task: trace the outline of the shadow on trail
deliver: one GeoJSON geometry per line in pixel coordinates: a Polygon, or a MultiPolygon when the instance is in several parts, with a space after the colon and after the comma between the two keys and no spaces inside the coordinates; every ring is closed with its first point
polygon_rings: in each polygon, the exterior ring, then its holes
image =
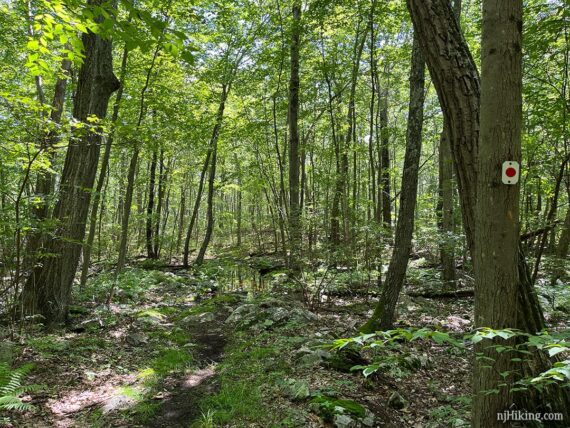
{"type": "Polygon", "coordinates": [[[167,387],[169,393],[161,402],[160,408],[154,417],[149,420],[144,426],[149,427],[170,427],[174,428],[181,427],[187,428],[194,421],[200,418],[202,414],[199,404],[201,398],[216,393],[218,389],[215,373],[215,365],[222,360],[226,339],[222,328],[226,313],[216,313],[213,321],[188,325],[188,331],[192,341],[196,346],[196,356],[199,368],[191,373],[182,376],[167,387]]]}

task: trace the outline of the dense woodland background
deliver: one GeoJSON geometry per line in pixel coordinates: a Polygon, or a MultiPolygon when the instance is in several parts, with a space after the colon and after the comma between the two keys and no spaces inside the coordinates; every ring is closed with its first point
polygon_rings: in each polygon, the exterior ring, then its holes
{"type": "MultiPolygon", "coordinates": [[[[220,361],[225,343],[231,369],[255,358],[243,347],[242,335],[230,339],[219,328],[229,307],[235,310],[229,325],[242,324],[238,309],[260,304],[253,314],[264,314],[267,307],[287,307],[289,316],[305,310],[301,331],[315,312],[322,323],[323,339],[366,375],[349,398],[363,397],[366,380],[382,384],[377,375],[400,379],[393,372],[400,362],[367,354],[379,347],[397,354],[432,355],[414,348],[401,350],[410,339],[459,347],[458,380],[444,379],[443,384],[461,385],[454,394],[469,400],[450,401],[448,412],[435,416],[425,409],[436,405],[402,398],[397,385],[370,394],[386,398],[388,410],[369,403],[363,412],[333,401],[344,396],[315,391],[315,383],[277,374],[280,388],[292,394],[292,417],[273,411],[254,414],[257,403],[231,389],[227,394],[253,408],[234,413],[203,398],[220,396],[225,386],[262,376],[254,371],[231,381],[212,371],[218,389],[173,395],[179,408],[200,402],[202,413],[184,414],[175,422],[151,407],[147,420],[110,410],[112,417],[79,419],[78,426],[188,426],[197,420],[202,426],[464,426],[471,414],[474,427],[503,426],[494,416],[515,402],[520,409],[568,413],[568,249],[570,244],[570,10],[564,1],[26,0],[0,2],[0,335],[12,357],[0,366],[0,409],[28,411],[9,413],[17,427],[42,420],[48,427],[91,411],[94,404],[41,417],[28,403],[46,409],[41,397],[19,389],[34,362],[37,383],[48,383],[51,360],[39,351],[56,354],[78,347],[64,333],[97,335],[127,319],[154,318],[178,327],[184,318],[214,313],[205,321],[200,317],[180,341],[193,337],[204,349],[203,360],[220,361]],[[500,165],[507,159],[521,162],[520,181],[516,187],[500,184],[500,165]],[[424,318],[433,310],[462,320],[459,329],[424,318]],[[294,419],[308,410],[297,402],[310,399],[320,418],[294,419]],[[265,303],[262,296],[278,296],[288,303],[265,303]],[[178,306],[185,296],[193,295],[184,313],[178,306]],[[217,336],[204,339],[201,330],[210,328],[217,336]],[[414,402],[409,421],[401,412],[414,402]],[[473,396],[470,392],[470,368],[474,367],[473,396]],[[339,413],[353,419],[339,423],[339,413]],[[484,362],[493,361],[493,375],[484,362]]],[[[165,392],[172,372],[204,368],[173,344],[162,353],[136,329],[120,341],[176,361],[161,371],[154,366],[159,380],[140,393],[145,400],[156,395],[157,383],[165,392]]],[[[281,320],[270,317],[246,325],[262,325],[253,336],[303,336],[297,331],[272,330],[281,320]]],[[[305,349],[305,342],[278,342],[271,345],[279,356],[305,349]]],[[[104,355],[108,342],[88,345],[104,355]]],[[[79,359],[66,361],[65,367],[83,367],[79,359]]],[[[61,398],[65,388],[58,384],[53,393],[61,398]]],[[[440,369],[455,359],[434,362],[440,369]]]]}

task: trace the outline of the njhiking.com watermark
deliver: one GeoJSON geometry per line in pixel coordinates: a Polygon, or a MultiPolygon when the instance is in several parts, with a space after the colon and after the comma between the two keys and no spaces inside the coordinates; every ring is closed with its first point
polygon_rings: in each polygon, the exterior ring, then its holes
{"type": "Polygon", "coordinates": [[[514,409],[510,409],[502,412],[497,413],[497,420],[504,423],[511,422],[532,422],[530,421],[538,422],[561,421],[563,420],[563,413],[545,412],[530,412],[523,410],[514,409]]]}

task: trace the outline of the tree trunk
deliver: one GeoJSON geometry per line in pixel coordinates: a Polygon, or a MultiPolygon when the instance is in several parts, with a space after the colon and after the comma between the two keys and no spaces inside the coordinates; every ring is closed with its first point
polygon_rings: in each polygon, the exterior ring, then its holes
{"type": "Polygon", "coordinates": [[[301,2],[296,0],[292,7],[293,18],[291,35],[290,54],[290,71],[289,94],[288,116],[289,128],[289,229],[290,247],[289,268],[297,274],[300,270],[301,236],[302,238],[301,225],[300,192],[299,184],[300,167],[298,119],[299,113],[299,89],[300,85],[299,74],[299,58],[301,23],[301,2]]]}
{"type": "MultiPolygon", "coordinates": [[[[550,224],[554,222],[556,215],[562,182],[563,181],[567,165],[570,160],[570,155],[563,160],[563,161],[559,169],[559,173],[557,174],[554,191],[548,211],[545,217],[546,224],[550,224]]],[[[531,278],[531,283],[535,284],[538,274],[541,260],[549,234],[544,232],[538,241],[535,263],[531,278]]]]}
{"type": "MultiPolygon", "coordinates": [[[[140,150],[138,144],[134,147],[129,166],[127,176],[127,185],[125,195],[124,211],[121,223],[121,234],[119,248],[118,260],[116,270],[116,275],[119,275],[123,271],[126,261],[128,246],[128,232],[132,201],[134,191],[135,179],[137,169],[140,150]]],[[[113,289],[112,289],[108,299],[109,303],[112,299],[113,295],[113,289]]]]}
{"type": "Polygon", "coordinates": [[[392,225],[391,210],[392,212],[391,193],[391,188],[390,183],[391,179],[390,166],[389,140],[388,125],[388,89],[384,88],[379,96],[380,145],[378,154],[379,158],[378,187],[378,192],[379,208],[381,212],[382,223],[387,230],[391,229],[392,225]]]}
{"type": "Polygon", "coordinates": [[[439,199],[438,206],[440,237],[440,242],[439,246],[442,269],[442,279],[445,285],[453,285],[456,279],[455,264],[455,255],[452,237],[454,227],[453,224],[453,165],[450,146],[448,124],[444,121],[444,129],[441,134],[439,150],[439,199]]]}
{"type": "MultiPolygon", "coordinates": [[[[138,160],[140,152],[140,146],[139,142],[135,142],[131,159],[129,165],[124,206],[121,222],[121,233],[119,243],[119,250],[117,266],[115,272],[116,277],[121,273],[125,266],[128,248],[128,237],[129,223],[131,212],[132,200],[135,184],[135,178],[138,167],[138,160]]],[[[152,60],[147,70],[145,82],[141,90],[141,94],[138,111],[138,118],[136,128],[140,127],[146,115],[145,96],[150,84],[151,75],[161,48],[161,41],[159,41],[156,46],[152,60]]],[[[112,300],[114,292],[114,285],[110,291],[108,298],[108,304],[112,300]]]]}
{"type": "MultiPolygon", "coordinates": [[[[234,154],[234,161],[236,166],[237,172],[238,187],[237,196],[236,216],[237,230],[236,229],[237,244],[236,242],[237,247],[241,247],[242,243],[242,201],[243,197],[242,182],[242,175],[241,166],[237,154],[234,154]]],[[[272,212],[270,200],[267,195],[268,205],[272,212]]],[[[276,246],[277,244],[277,238],[276,240],[276,246]]],[[[272,215],[273,218],[273,212],[272,215]]]]}
{"type": "MultiPolygon", "coordinates": [[[[439,197],[438,206],[438,211],[440,235],[440,257],[442,268],[441,274],[444,285],[454,285],[456,280],[454,245],[452,239],[454,229],[453,218],[453,208],[454,204],[453,195],[453,162],[449,137],[449,123],[444,119],[443,130],[441,134],[440,143],[438,150],[439,161],[438,178],[439,197]]],[[[459,25],[461,16],[461,0],[454,0],[453,5],[454,14],[459,25]]]]}
{"type": "MultiPolygon", "coordinates": [[[[95,236],[99,208],[99,204],[101,200],[101,193],[107,174],[113,141],[113,130],[108,137],[105,145],[105,149],[101,163],[101,169],[97,180],[97,184],[93,199],[90,216],[87,241],[83,245],[81,278],[80,281],[80,287],[83,288],[86,283],[91,258],[91,254],[95,236]]],[[[123,52],[120,75],[120,85],[115,99],[111,121],[113,127],[117,122],[120,105],[122,99],[126,74],[126,70],[128,55],[128,50],[126,45],[123,52]]]]}
{"type": "MultiPolygon", "coordinates": [[[[566,271],[565,266],[570,245],[570,208],[567,209],[564,223],[562,229],[558,244],[556,250],[556,264],[554,273],[551,279],[551,283],[554,284],[558,281],[557,280],[564,276],[566,271]]],[[[570,200],[570,194],[569,197],[570,200]]]]}
{"type": "MultiPolygon", "coordinates": [[[[370,60],[369,58],[371,87],[369,111],[370,112],[369,125],[368,154],[369,172],[369,200],[371,203],[371,207],[374,213],[374,219],[378,222],[377,211],[376,184],[376,173],[374,153],[375,129],[375,115],[377,71],[377,61],[375,55],[375,48],[374,15],[377,0],[372,0],[369,20],[370,44],[370,60]]],[[[368,220],[370,220],[370,206],[368,209],[368,220]]]]}
{"type": "MultiPolygon", "coordinates": [[[[24,267],[28,269],[32,268],[38,254],[37,254],[43,244],[42,241],[46,236],[41,229],[41,222],[50,217],[50,198],[54,196],[54,174],[47,171],[40,171],[37,177],[34,194],[41,199],[41,203],[37,204],[32,207],[32,215],[34,220],[38,222],[38,229],[33,231],[28,237],[25,252],[25,259],[23,263],[24,267]]],[[[50,120],[53,125],[58,125],[61,121],[63,113],[68,78],[67,77],[71,69],[71,61],[64,59],[61,65],[61,72],[65,76],[58,78],[55,85],[51,107],[50,120]]],[[[41,150],[47,154],[50,165],[53,165],[55,158],[55,146],[59,138],[59,133],[56,127],[47,131],[40,143],[41,150]]],[[[41,77],[37,75],[36,82],[38,93],[38,98],[41,100],[45,97],[41,77]]],[[[19,274],[15,277],[19,278],[19,274]]]]}
{"type": "Polygon", "coordinates": [[[448,0],[427,0],[423,3],[416,0],[407,0],[415,29],[419,34],[420,45],[437,92],[444,116],[444,120],[449,124],[449,136],[461,203],[463,223],[469,248],[474,249],[473,233],[475,225],[474,214],[476,195],[476,167],[475,162],[477,155],[479,132],[479,115],[480,83],[477,69],[460,30],[448,0]]]}
{"type": "MultiPolygon", "coordinates": [[[[468,247],[474,259],[476,270],[478,260],[475,239],[475,202],[477,198],[477,173],[476,164],[478,155],[480,88],[478,72],[448,1],[444,0],[406,0],[414,26],[420,37],[420,44],[443,110],[444,118],[448,121],[452,152],[458,185],[463,221],[468,247]]],[[[514,325],[508,325],[531,333],[535,333],[544,327],[544,318],[535,292],[530,280],[530,275],[526,261],[517,237],[516,261],[518,276],[515,292],[518,297],[516,304],[517,311],[514,325]]],[[[538,352],[530,364],[523,365],[522,370],[528,375],[548,368],[548,359],[538,352]]],[[[476,306],[480,306],[498,288],[495,283],[487,283],[475,289],[475,298],[476,306]]],[[[563,393],[548,395],[557,411],[567,412],[567,395],[563,393]]],[[[495,164],[492,178],[494,187],[486,190],[496,192],[503,185],[500,180],[501,162],[495,164]]],[[[515,17],[512,22],[496,24],[496,30],[507,28],[520,33],[521,20],[515,17]]],[[[501,301],[501,308],[497,307],[498,298],[491,303],[495,311],[502,311],[505,304],[501,301]]],[[[513,45],[508,47],[511,51],[500,51],[500,55],[507,55],[512,58],[512,50],[517,48],[513,45]]],[[[511,2],[501,2],[502,7],[521,7],[511,2]]],[[[535,400],[534,404],[538,405],[547,403],[543,396],[543,400],[535,400]]],[[[486,321],[479,316],[475,323],[480,327],[482,321],[486,321]]],[[[527,410],[533,410],[532,404],[527,401],[527,410]]],[[[480,420],[485,416],[475,415],[474,420],[480,420]]],[[[474,413],[481,413],[481,408],[475,408],[474,413]]],[[[479,407],[481,398],[477,397],[476,403],[479,407]]],[[[480,314],[481,308],[475,310],[480,314]]],[[[508,155],[516,156],[516,152],[508,155]]],[[[513,217],[513,222],[519,221],[513,217]]],[[[490,424],[495,427],[495,421],[490,424]]],[[[490,53],[485,51],[484,56],[490,53]]]]}
{"type": "MultiPolygon", "coordinates": [[[[55,86],[51,108],[50,121],[55,125],[59,124],[62,118],[67,87],[68,75],[71,69],[71,61],[63,59],[60,72],[65,76],[57,79],[55,86]]],[[[34,209],[35,218],[40,221],[49,217],[49,203],[48,199],[53,192],[54,184],[54,176],[50,173],[40,173],[37,178],[35,193],[41,196],[43,202],[34,209]]],[[[50,129],[45,136],[41,144],[42,150],[47,153],[50,164],[53,164],[54,158],[53,150],[55,145],[59,139],[59,133],[57,129],[50,129]]]]}
{"type": "Polygon", "coordinates": [[[215,189],[215,181],[217,157],[217,150],[219,135],[221,129],[226,102],[230,89],[231,85],[224,83],[222,86],[222,91],[220,97],[220,102],[213,131],[210,142],[211,152],[211,159],[209,171],[208,182],[207,209],[207,222],[205,235],[197,257],[195,263],[198,266],[202,264],[204,259],[207,248],[210,242],[213,231],[214,223],[213,200],[215,189]]]}
{"type": "Polygon", "coordinates": [[[181,248],[180,248],[182,240],[183,232],[185,223],[186,209],[186,187],[185,183],[187,179],[187,174],[183,178],[183,183],[180,188],[180,195],[179,218],[177,235],[176,246],[176,250],[177,256],[180,252],[181,248]]]}
{"type": "Polygon", "coordinates": [[[366,333],[382,329],[389,329],[393,325],[396,306],[404,281],[411,249],[414,226],[414,215],[417,198],[419,163],[421,154],[423,115],[423,107],[425,95],[424,85],[425,75],[425,64],[420,51],[417,35],[414,35],[410,75],[410,97],[407,130],[407,138],[402,181],[402,188],[400,194],[400,208],[396,228],[394,248],[381,297],[370,320],[360,329],[366,333]]]}
{"type": "MultiPolygon", "coordinates": [[[[69,146],[61,178],[60,195],[55,207],[53,216],[58,222],[58,227],[50,241],[46,243],[46,252],[51,255],[43,259],[41,264],[36,266],[26,283],[24,292],[26,312],[42,314],[48,326],[66,319],[71,295],[71,290],[81,251],[81,243],[84,237],[89,204],[98,164],[102,136],[100,130],[92,131],[88,129],[77,135],[77,143],[69,146]]],[[[105,118],[110,97],[119,87],[119,82],[113,73],[111,41],[90,32],[82,36],[85,58],[80,70],[79,75],[73,115],[78,121],[86,122],[88,117],[93,115],[101,119],[105,118]]],[[[88,4],[92,6],[102,6],[102,0],[90,0],[88,4]]]]}
{"type": "Polygon", "coordinates": [[[158,155],[156,150],[154,149],[150,167],[150,174],[148,192],[148,199],[146,217],[146,241],[147,255],[149,259],[155,259],[156,255],[154,251],[153,232],[153,222],[154,204],[155,192],[156,170],[158,159],[158,155]]]}
{"type": "Polygon", "coordinates": [[[198,215],[199,208],[201,203],[205,178],[207,170],[209,165],[212,153],[212,149],[213,148],[209,147],[207,152],[201,172],[200,177],[199,184],[193,209],[185,240],[183,259],[183,267],[189,267],[189,262],[190,242],[194,228],[198,215]]]}
{"type": "Polygon", "coordinates": [[[156,210],[153,243],[153,252],[156,258],[158,259],[160,255],[160,239],[162,215],[165,193],[166,184],[168,177],[168,169],[164,163],[164,149],[160,148],[159,169],[159,176],[157,205],[156,210]]]}
{"type": "MultiPolygon", "coordinates": [[[[490,327],[496,329],[516,327],[517,319],[519,221],[519,185],[506,185],[501,182],[502,164],[505,160],[521,161],[522,89],[522,1],[498,2],[494,0],[483,0],[482,57],[482,69],[480,115],[480,136],[477,163],[477,193],[474,260],[475,274],[475,327],[490,327]]],[[[497,414],[509,408],[514,401],[509,389],[510,376],[505,379],[496,374],[516,370],[509,353],[498,353],[490,347],[488,341],[482,341],[475,346],[475,351],[493,359],[494,364],[476,358],[474,363],[473,390],[473,426],[484,427],[503,426],[502,422],[497,420],[497,414]],[[498,394],[485,394],[485,390],[499,390],[498,394]]]]}

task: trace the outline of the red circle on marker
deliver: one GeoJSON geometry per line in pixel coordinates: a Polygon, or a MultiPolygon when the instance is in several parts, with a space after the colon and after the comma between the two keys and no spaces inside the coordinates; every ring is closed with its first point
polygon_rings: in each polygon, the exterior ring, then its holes
{"type": "Polygon", "coordinates": [[[509,177],[511,178],[515,176],[517,172],[516,173],[516,169],[512,167],[508,167],[505,172],[507,177],[509,177]]]}

